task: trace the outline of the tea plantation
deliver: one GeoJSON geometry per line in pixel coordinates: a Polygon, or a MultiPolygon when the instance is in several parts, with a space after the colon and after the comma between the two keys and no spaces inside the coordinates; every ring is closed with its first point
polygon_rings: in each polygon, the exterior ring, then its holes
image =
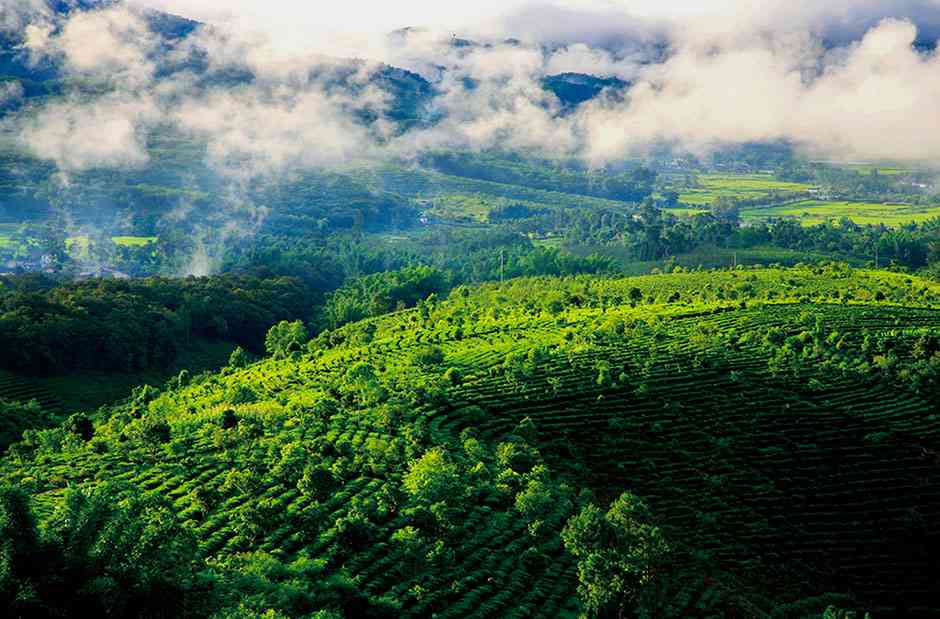
{"type": "Polygon", "coordinates": [[[110,614],[250,616],[557,617],[595,616],[840,617],[853,610],[880,617],[940,615],[940,399],[940,285],[914,276],[833,266],[701,272],[614,279],[588,277],[523,279],[455,290],[446,298],[321,334],[309,342],[283,341],[262,361],[250,363],[237,353],[222,373],[175,377],[162,392],[147,387],[93,420],[77,415],[61,428],[28,432],[2,462],[2,476],[12,486],[0,504],[4,549],[3,593],[20,615],[55,612],[53,599],[110,614]],[[53,548],[81,566],[82,590],[63,594],[48,566],[17,563],[17,549],[28,543],[53,548]],[[14,514],[28,533],[10,533],[14,514]]]}

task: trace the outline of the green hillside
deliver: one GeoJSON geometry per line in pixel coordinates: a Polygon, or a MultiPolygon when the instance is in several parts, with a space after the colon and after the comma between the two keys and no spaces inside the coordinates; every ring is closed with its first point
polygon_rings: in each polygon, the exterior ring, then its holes
{"type": "MultiPolygon", "coordinates": [[[[940,368],[940,285],[913,276],[830,267],[685,273],[618,279],[582,277],[525,279],[455,290],[447,298],[321,334],[302,348],[284,332],[269,341],[276,356],[247,366],[237,359],[221,373],[182,377],[170,391],[140,390],[89,431],[74,420],[60,429],[32,432],[3,460],[3,477],[27,492],[39,522],[38,539],[78,565],[84,587],[70,599],[55,587],[54,569],[16,563],[17,549],[40,543],[7,526],[5,591],[16,590],[19,608],[40,609],[50,598],[77,608],[145,609],[150,615],[287,616],[573,617],[586,610],[615,617],[620,607],[654,616],[820,617],[827,606],[870,610],[874,616],[935,616],[940,610],[937,579],[940,537],[930,524],[940,518],[940,417],[936,406],[940,368]],[[118,535],[112,523],[134,523],[150,535],[118,535]],[[133,569],[113,557],[135,556],[133,569]]],[[[0,504],[2,513],[29,520],[8,496],[0,504]]]]}

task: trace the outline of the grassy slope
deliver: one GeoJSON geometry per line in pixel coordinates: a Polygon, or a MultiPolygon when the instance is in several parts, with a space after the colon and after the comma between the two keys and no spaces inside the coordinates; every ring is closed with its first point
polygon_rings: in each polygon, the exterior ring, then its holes
{"type": "MultiPolygon", "coordinates": [[[[81,445],[22,464],[4,463],[5,475],[31,489],[48,511],[66,485],[101,479],[121,479],[137,489],[170,498],[198,536],[202,556],[228,556],[251,548],[273,551],[288,560],[330,552],[339,520],[401,484],[402,468],[374,466],[349,472],[341,489],[319,507],[273,473],[279,446],[288,440],[325,441],[340,453],[404,449],[395,425],[379,427],[369,421],[381,403],[356,397],[341,400],[354,416],[334,416],[316,437],[304,435],[304,411],[342,383],[346,370],[361,360],[372,364],[389,393],[436,387],[445,368],[459,368],[463,384],[445,387],[446,397],[400,411],[404,419],[421,422],[430,443],[460,450],[460,432],[471,426],[490,449],[524,417],[533,418],[554,479],[592,491],[602,502],[629,488],[646,497],[684,559],[672,566],[670,592],[675,607],[689,614],[749,614],[827,591],[852,592],[881,615],[897,615],[899,599],[917,616],[940,612],[930,569],[937,538],[921,539],[912,512],[928,523],[940,517],[940,475],[923,454],[936,447],[940,423],[932,396],[878,378],[822,369],[812,362],[771,376],[762,337],[774,326],[791,335],[812,328],[854,336],[891,332],[899,343],[916,327],[940,334],[940,285],[896,274],[815,269],[680,274],[609,280],[588,278],[518,280],[455,294],[424,317],[417,311],[401,312],[342,329],[346,342],[294,360],[266,361],[170,392],[149,404],[150,414],[166,416],[177,442],[154,459],[131,442],[101,454],[81,445]],[[218,419],[226,407],[263,423],[264,434],[238,449],[229,448],[218,419]],[[249,538],[244,532],[242,511],[263,497],[276,506],[284,519],[249,538]],[[222,490],[237,453],[255,453],[258,486],[222,490]],[[413,354],[431,343],[443,348],[445,364],[432,368],[414,365],[413,354]],[[315,507],[326,518],[315,534],[297,527],[295,516],[315,507]],[[645,302],[634,309],[625,303],[632,288],[641,290],[645,302]],[[197,487],[220,497],[197,508],[197,487]],[[255,394],[245,402],[231,396],[247,386],[255,394]],[[619,320],[627,326],[622,334],[609,326],[619,320]]],[[[443,537],[449,560],[413,566],[390,537],[409,522],[402,509],[372,515],[377,531],[375,542],[346,556],[341,567],[371,595],[397,598],[404,616],[557,616],[571,613],[577,571],[556,540],[565,513],[552,513],[545,537],[532,538],[511,503],[470,501],[443,537]],[[532,565],[521,558],[534,546],[549,559],[532,565]]],[[[103,436],[136,423],[119,411],[103,436]]]]}

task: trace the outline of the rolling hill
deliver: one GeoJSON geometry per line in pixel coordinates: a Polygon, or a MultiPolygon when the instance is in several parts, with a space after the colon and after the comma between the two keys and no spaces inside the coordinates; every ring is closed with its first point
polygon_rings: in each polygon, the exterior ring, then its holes
{"type": "MultiPolygon", "coordinates": [[[[936,407],[940,369],[940,286],[912,276],[831,266],[682,273],[631,278],[522,279],[453,291],[446,299],[429,299],[418,307],[343,327],[254,364],[235,363],[218,374],[183,375],[162,393],[144,388],[95,423],[93,434],[75,424],[31,434],[2,461],[3,478],[26,491],[43,530],[55,532],[86,520],[88,579],[94,580],[108,523],[76,517],[104,495],[111,515],[143,499],[156,504],[160,525],[191,541],[175,563],[182,592],[172,614],[304,616],[574,617],[587,608],[615,614],[620,606],[658,616],[819,617],[827,606],[870,610],[876,616],[935,616],[940,610],[940,539],[930,525],[940,516],[940,416],[936,407]],[[628,540],[628,546],[610,546],[607,535],[628,540]]],[[[41,607],[44,589],[38,576],[33,591],[41,607]]]]}

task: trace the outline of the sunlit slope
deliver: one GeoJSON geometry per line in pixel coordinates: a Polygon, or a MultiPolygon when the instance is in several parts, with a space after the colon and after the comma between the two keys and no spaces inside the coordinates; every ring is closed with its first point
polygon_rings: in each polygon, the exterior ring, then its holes
{"type": "Polygon", "coordinates": [[[646,499],[672,547],[669,567],[659,574],[666,614],[808,615],[820,609],[813,597],[835,592],[880,615],[933,616],[940,610],[936,578],[940,541],[930,525],[940,517],[938,377],[940,365],[940,286],[911,276],[830,268],[677,274],[613,280],[587,278],[519,280],[452,292],[451,297],[319,336],[306,353],[191,379],[160,395],[143,393],[97,427],[91,442],[64,441],[57,448],[29,443],[16,448],[4,467],[7,477],[27,487],[47,514],[68,485],[120,480],[132,492],[167,497],[198,540],[200,558],[218,559],[261,550],[292,566],[302,559],[322,561],[321,577],[344,575],[373,600],[388,603],[405,616],[558,616],[577,613],[578,562],[566,553],[558,533],[589,496],[603,506],[627,489],[646,499]],[[414,478],[419,460],[447,473],[424,485],[414,478]],[[550,500],[533,509],[525,491],[541,483],[550,500]],[[164,420],[170,428],[167,437],[150,429],[164,420]]]}

